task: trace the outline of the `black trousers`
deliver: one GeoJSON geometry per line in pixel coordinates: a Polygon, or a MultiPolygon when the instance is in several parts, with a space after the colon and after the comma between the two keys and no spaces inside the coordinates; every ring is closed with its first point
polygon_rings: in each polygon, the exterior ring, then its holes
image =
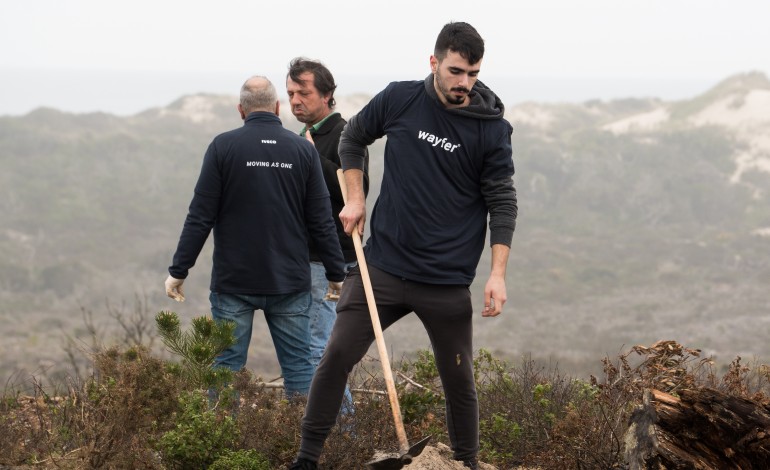
{"type": "MultiPolygon", "coordinates": [[[[448,432],[455,459],[464,460],[476,457],[479,446],[479,429],[478,404],[473,371],[472,314],[471,296],[468,286],[427,284],[406,280],[369,266],[369,273],[380,319],[383,330],[411,312],[415,313],[421,321],[430,339],[445,394],[448,432]]],[[[375,339],[360,272],[357,266],[348,273],[337,308],[337,318],[331,336],[312,382],[302,423],[302,437],[299,456],[314,461],[319,460],[325,440],[336,420],[349,374],[357,363],[362,359],[375,339]]]]}

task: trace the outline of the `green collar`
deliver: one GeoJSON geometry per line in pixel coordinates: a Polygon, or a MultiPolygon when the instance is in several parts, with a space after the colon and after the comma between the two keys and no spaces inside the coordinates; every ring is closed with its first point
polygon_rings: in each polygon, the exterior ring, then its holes
{"type": "MultiPolygon", "coordinates": [[[[320,121],[312,126],[310,128],[311,135],[315,134],[322,125],[331,117],[336,114],[340,114],[337,112],[332,112],[320,121]]],[[[301,130],[299,135],[304,136],[306,131],[308,127],[304,126],[301,130]]]]}

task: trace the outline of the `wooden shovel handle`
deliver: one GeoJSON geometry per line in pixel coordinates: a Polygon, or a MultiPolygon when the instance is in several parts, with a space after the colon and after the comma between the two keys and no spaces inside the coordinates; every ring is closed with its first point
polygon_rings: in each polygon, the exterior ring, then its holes
{"type": "MultiPolygon", "coordinates": [[[[397,435],[402,454],[408,453],[409,446],[403,422],[392,372],[385,343],[365,257],[363,251],[361,237],[356,226],[352,234],[355,250],[365,292],[379,356],[383,370],[383,374],[392,411],[397,435]]],[[[342,170],[338,169],[337,174],[344,202],[347,203],[347,193],[346,182],[342,170]]]]}

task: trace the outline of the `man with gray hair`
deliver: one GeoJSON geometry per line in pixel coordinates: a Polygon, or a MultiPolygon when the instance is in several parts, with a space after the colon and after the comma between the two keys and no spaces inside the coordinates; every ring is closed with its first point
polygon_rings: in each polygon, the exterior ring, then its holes
{"type": "Polygon", "coordinates": [[[252,323],[255,309],[264,312],[282,372],[286,396],[307,395],[314,370],[310,357],[309,310],[311,304],[308,238],[312,239],[325,268],[330,290],[339,291],[345,277],[344,262],[332,216],[328,190],[325,184],[317,152],[309,141],[283,128],[279,115],[279,103],[276,90],[267,77],[253,76],[242,85],[238,108],[245,125],[214,137],[205,154],[200,174],[165,285],[167,295],[178,301],[184,301],[182,285],[213,228],[214,248],[210,298],[212,315],[215,321],[229,320],[235,323],[236,343],[218,356],[214,365],[237,371],[245,366],[252,332],[252,323]]]}

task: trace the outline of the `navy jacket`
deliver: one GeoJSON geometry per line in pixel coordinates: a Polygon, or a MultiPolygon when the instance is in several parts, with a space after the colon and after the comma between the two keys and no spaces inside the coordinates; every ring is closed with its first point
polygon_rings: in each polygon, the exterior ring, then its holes
{"type": "Polygon", "coordinates": [[[438,100],[433,83],[433,74],[423,81],[393,82],[377,95],[356,115],[350,119],[341,137],[339,152],[344,169],[363,167],[362,150],[376,139],[387,136],[384,158],[384,170],[380,193],[374,207],[369,225],[371,235],[366,244],[367,262],[391,274],[415,281],[437,284],[471,284],[485,243],[487,220],[489,215],[490,243],[510,245],[517,214],[517,201],[512,179],[514,172],[511,142],[512,126],[503,118],[504,108],[498,97],[478,80],[470,95],[470,106],[449,110],[438,100]]]}
{"type": "Polygon", "coordinates": [[[213,292],[258,295],[286,294],[310,289],[308,234],[313,240],[327,271],[327,278],[333,281],[344,281],[344,263],[331,213],[329,198],[316,150],[307,140],[283,128],[279,117],[269,112],[256,112],[248,115],[242,127],[219,135],[209,145],[169,273],[175,278],[184,279],[195,262],[211,230],[215,233],[211,288],[213,292]]]}

